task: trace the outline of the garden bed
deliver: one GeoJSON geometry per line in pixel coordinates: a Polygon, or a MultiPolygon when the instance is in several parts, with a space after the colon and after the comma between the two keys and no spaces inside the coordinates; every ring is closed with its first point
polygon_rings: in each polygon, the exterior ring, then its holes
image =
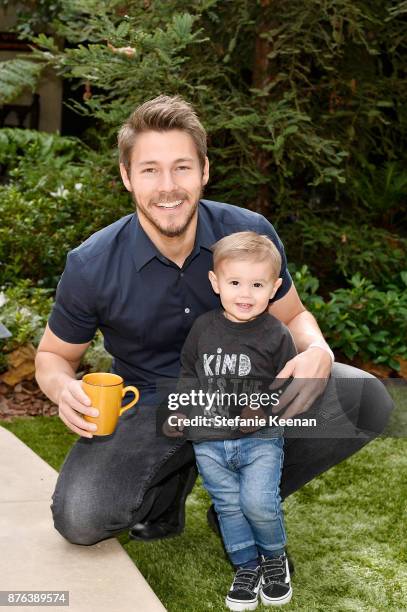
{"type": "Polygon", "coordinates": [[[24,381],[12,387],[4,383],[0,383],[0,420],[10,421],[14,416],[53,416],[58,414],[58,407],[45,396],[34,381],[24,381]]]}

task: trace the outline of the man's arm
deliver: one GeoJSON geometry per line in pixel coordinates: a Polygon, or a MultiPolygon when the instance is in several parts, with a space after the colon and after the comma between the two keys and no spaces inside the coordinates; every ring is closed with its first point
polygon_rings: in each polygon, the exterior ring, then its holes
{"type": "Polygon", "coordinates": [[[75,373],[83,355],[91,343],[73,344],[65,342],[55,335],[47,325],[46,329],[39,345],[36,357],[36,379],[41,389],[59,408],[59,416],[66,426],[74,432],[85,437],[92,437],[92,432],[96,429],[95,425],[84,420],[81,414],[92,416],[97,416],[98,412],[90,406],[90,400],[83,390],[81,381],[76,380],[75,373]]]}
{"type": "MultiPolygon", "coordinates": [[[[279,378],[288,378],[292,376],[299,379],[315,379],[315,385],[308,381],[302,385],[300,393],[287,410],[283,417],[288,418],[307,410],[324,389],[331,371],[332,361],[330,354],[325,349],[318,347],[308,347],[315,342],[325,345],[329,348],[315,319],[305,308],[300,299],[293,284],[286,295],[272,304],[269,308],[269,312],[284,323],[289,329],[294,339],[299,354],[287,362],[285,366],[278,375],[279,378]]],[[[295,390],[295,386],[290,385],[292,394],[295,390]]]]}

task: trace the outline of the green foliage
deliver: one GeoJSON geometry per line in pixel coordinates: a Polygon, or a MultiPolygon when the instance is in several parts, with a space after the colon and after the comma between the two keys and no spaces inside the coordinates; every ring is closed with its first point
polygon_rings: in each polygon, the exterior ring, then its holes
{"type": "Polygon", "coordinates": [[[12,337],[6,340],[7,348],[11,350],[16,347],[29,342],[38,344],[51,309],[53,289],[38,288],[31,286],[27,280],[21,280],[12,287],[4,288],[0,293],[0,317],[2,322],[9,330],[12,334],[12,337]]]}
{"type": "Polygon", "coordinates": [[[92,95],[72,105],[80,112],[90,115],[104,127],[102,139],[111,144],[117,127],[137,104],[160,93],[179,93],[194,103],[209,132],[213,172],[214,195],[220,199],[245,203],[266,213],[277,206],[284,212],[290,208],[299,186],[332,184],[334,190],[354,201],[353,193],[346,186],[355,169],[366,160],[376,164],[377,157],[392,161],[401,157],[406,134],[405,87],[401,74],[405,63],[405,49],[402,44],[404,27],[402,3],[390,6],[377,0],[312,0],[306,3],[298,0],[267,6],[245,0],[228,3],[216,0],[129,2],[90,0],[68,0],[63,3],[39,3],[32,15],[22,14],[19,28],[31,29],[33,40],[39,47],[32,58],[52,66],[65,78],[90,86],[92,95]],[[38,32],[38,22],[49,19],[56,35],[70,41],[62,51],[58,49],[55,36],[38,32]],[[244,197],[239,187],[244,181],[244,197]]]}
{"type": "Polygon", "coordinates": [[[0,284],[9,283],[19,278],[29,278],[48,287],[55,286],[64,266],[66,253],[99,229],[131,211],[129,198],[120,181],[114,178],[118,173],[113,155],[101,157],[82,146],[75,140],[47,134],[33,133],[23,130],[0,130],[0,162],[9,167],[7,184],[0,185],[0,215],[2,222],[0,229],[0,284]]]}
{"type": "MultiPolygon", "coordinates": [[[[92,117],[99,126],[100,147],[113,145],[116,129],[137,104],[160,93],[179,93],[194,103],[208,130],[212,165],[211,197],[243,204],[279,218],[289,214],[294,203],[301,207],[306,201],[302,194],[311,186],[329,187],[329,198],[323,202],[324,215],[333,219],[332,199],[341,198],[348,208],[366,201],[364,186],[355,189],[361,169],[370,168],[375,176],[390,163],[401,166],[404,155],[407,122],[405,81],[404,6],[402,2],[390,5],[379,0],[292,0],[265,6],[260,2],[208,0],[175,0],[170,3],[165,0],[132,1],[70,0],[49,3],[40,0],[32,12],[30,2],[19,3],[20,19],[18,28],[38,46],[32,59],[52,67],[63,77],[90,88],[82,101],[71,101],[73,108],[92,117]],[[61,38],[69,42],[62,50],[56,42],[61,38]]],[[[375,183],[369,202],[380,197],[380,185],[375,183]]]]}
{"type": "Polygon", "coordinates": [[[149,0],[145,2],[114,0],[72,0],[48,2],[39,0],[33,12],[31,2],[20,3],[19,31],[38,46],[31,55],[32,66],[23,71],[11,64],[0,71],[0,90],[18,93],[26,85],[33,87],[38,69],[47,65],[79,88],[86,87],[86,95],[69,103],[78,112],[93,118],[92,141],[98,153],[75,142],[16,135],[17,144],[11,135],[0,136],[0,162],[5,169],[8,182],[0,188],[0,284],[24,276],[53,287],[61,271],[66,251],[96,230],[129,211],[128,196],[118,182],[112,150],[118,127],[138,104],[161,93],[180,94],[194,104],[208,132],[212,179],[206,196],[246,206],[267,215],[277,225],[286,244],[289,260],[308,263],[321,282],[319,296],[313,279],[297,278],[331,342],[348,356],[358,354],[395,366],[394,355],[404,355],[405,283],[400,273],[406,260],[405,217],[406,188],[405,155],[407,116],[405,69],[405,2],[384,3],[379,0],[290,0],[283,3],[210,0],[149,0]],[[346,289],[332,291],[346,281],[346,289]]]}
{"type": "MultiPolygon", "coordinates": [[[[403,2],[390,6],[377,0],[312,0],[306,3],[296,0],[266,6],[241,0],[228,4],[220,0],[128,2],[93,0],[37,3],[35,11],[27,11],[21,3],[20,31],[30,35],[38,48],[31,58],[52,67],[63,77],[88,88],[83,100],[70,101],[74,110],[94,118],[93,138],[102,151],[112,147],[117,129],[137,104],[160,93],[180,94],[194,103],[208,130],[212,177],[207,196],[247,206],[269,216],[282,227],[294,208],[307,232],[300,248],[314,257],[310,241],[315,237],[309,218],[311,193],[320,193],[319,212],[326,223],[320,238],[331,254],[335,250],[340,226],[370,222],[395,234],[395,224],[403,223],[406,181],[402,171],[406,138],[406,91],[403,73],[405,62],[403,2]],[[62,50],[58,45],[59,36],[69,42],[62,50]],[[40,28],[40,23],[52,23],[52,28],[40,28]]],[[[351,266],[347,254],[364,250],[365,240],[359,249],[342,248],[339,262],[341,275],[357,272],[358,257],[351,266]]],[[[396,252],[395,263],[373,272],[374,283],[394,269],[400,258],[396,252]]],[[[368,254],[360,272],[365,275],[372,256],[368,254]]],[[[332,274],[322,266],[318,275],[332,274]]],[[[346,228],[347,235],[357,233],[346,228]]]]}
{"type": "Polygon", "coordinates": [[[319,218],[312,210],[307,213],[301,212],[295,223],[282,226],[280,232],[291,260],[301,262],[310,262],[310,266],[318,275],[321,280],[321,288],[324,293],[338,285],[338,280],[343,281],[358,273],[374,282],[378,288],[385,288],[391,282],[404,289],[399,272],[406,267],[407,255],[407,240],[392,232],[377,228],[365,222],[355,226],[350,220],[341,224],[334,221],[319,218]]]}
{"type": "Polygon", "coordinates": [[[319,288],[319,282],[317,278],[311,274],[307,265],[303,265],[300,269],[294,264],[289,264],[288,266],[294,283],[300,298],[309,310],[315,314],[323,309],[325,303],[324,300],[317,292],[319,288]]]}
{"type": "Polygon", "coordinates": [[[0,131],[0,163],[5,169],[9,166],[14,165],[19,162],[22,163],[27,157],[27,164],[33,164],[34,159],[39,162],[59,164],[61,170],[66,162],[79,157],[81,152],[86,151],[84,145],[78,140],[67,137],[62,137],[56,134],[45,133],[34,130],[11,128],[2,128],[0,131]]]}
{"type": "Polygon", "coordinates": [[[407,199],[407,171],[401,164],[394,162],[388,162],[379,168],[371,164],[366,164],[359,173],[352,174],[352,184],[355,195],[362,205],[362,209],[368,219],[374,223],[378,223],[391,228],[402,226],[407,227],[405,214],[407,199]]]}
{"type": "Polygon", "coordinates": [[[7,365],[7,354],[20,346],[30,343],[38,345],[46,324],[52,305],[52,290],[32,287],[28,281],[20,281],[12,287],[4,288],[0,291],[0,320],[8,329],[12,333],[12,337],[4,340],[0,340],[0,371],[5,370],[7,365]]]}
{"type": "Polygon", "coordinates": [[[29,0],[25,2],[16,2],[12,0],[0,0],[0,6],[6,10],[12,5],[18,19],[15,30],[20,34],[21,38],[27,38],[35,33],[43,31],[47,29],[53,19],[61,11],[63,4],[63,0],[29,0]]]}
{"type": "Polygon", "coordinates": [[[347,288],[338,289],[330,294],[330,300],[324,301],[317,293],[319,286],[318,280],[311,276],[306,265],[298,270],[293,269],[293,278],[301,298],[309,310],[313,313],[330,345],[334,349],[338,349],[351,360],[356,356],[362,360],[386,365],[395,370],[400,370],[400,365],[395,357],[407,358],[407,273],[401,274],[401,281],[404,286],[403,290],[389,283],[386,291],[380,291],[368,280],[357,274],[352,277],[347,288]]]}
{"type": "MultiPolygon", "coordinates": [[[[3,287],[0,291],[0,320],[13,335],[5,340],[0,340],[0,372],[7,370],[7,354],[24,345],[31,342],[36,348],[42,336],[52,308],[54,290],[36,287],[32,286],[28,280],[22,280],[10,287],[3,287]]],[[[111,363],[111,357],[103,347],[103,335],[98,331],[82,361],[82,365],[90,371],[109,371],[111,363]]]]}
{"type": "Polygon", "coordinates": [[[22,93],[26,89],[34,90],[37,85],[39,78],[44,67],[43,63],[37,62],[27,59],[16,59],[18,58],[0,62],[0,104],[8,103],[12,101],[22,93]]]}
{"type": "Polygon", "coordinates": [[[81,363],[91,372],[106,372],[110,371],[112,360],[111,355],[105,350],[102,332],[98,331],[91,345],[84,355],[81,363]]]}
{"type": "Polygon", "coordinates": [[[407,287],[402,293],[393,285],[389,285],[387,291],[378,291],[371,282],[356,275],[350,280],[350,288],[338,289],[332,293],[325,312],[321,328],[332,338],[332,346],[338,348],[351,360],[356,354],[364,360],[370,359],[376,363],[386,365],[398,371],[401,367],[395,357],[407,358],[407,287]]]}

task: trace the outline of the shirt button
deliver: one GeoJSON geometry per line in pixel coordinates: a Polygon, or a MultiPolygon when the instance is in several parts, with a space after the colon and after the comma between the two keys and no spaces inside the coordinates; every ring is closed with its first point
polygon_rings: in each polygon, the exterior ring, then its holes
{"type": "Polygon", "coordinates": [[[182,271],[180,274],[180,277],[183,277],[184,275],[184,274],[182,271]]]}
{"type": "Polygon", "coordinates": [[[187,314],[191,313],[190,312],[190,308],[186,307],[188,308],[185,308],[184,312],[187,314]]]}

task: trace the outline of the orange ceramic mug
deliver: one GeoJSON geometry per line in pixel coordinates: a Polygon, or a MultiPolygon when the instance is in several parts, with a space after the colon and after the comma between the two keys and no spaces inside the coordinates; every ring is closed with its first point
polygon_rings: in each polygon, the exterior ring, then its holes
{"type": "Polygon", "coordinates": [[[91,405],[99,410],[99,417],[93,417],[84,415],[85,420],[98,425],[93,435],[109,435],[114,432],[119,418],[124,412],[136,404],[139,398],[139,392],[137,388],[133,386],[128,386],[123,388],[123,380],[119,375],[108,373],[91,373],[85,375],[82,379],[82,387],[91,400],[91,405]],[[121,406],[122,399],[128,391],[132,391],[135,396],[133,400],[123,408],[121,406]]]}

